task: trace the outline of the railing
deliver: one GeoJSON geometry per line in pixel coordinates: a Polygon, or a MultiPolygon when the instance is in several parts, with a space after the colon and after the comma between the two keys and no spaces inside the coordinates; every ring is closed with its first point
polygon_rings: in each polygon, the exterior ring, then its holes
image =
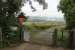
{"type": "MultiPolygon", "coordinates": [[[[67,32],[70,30],[63,30],[65,31],[60,31],[52,32],[50,31],[45,34],[50,33],[52,33],[52,35],[49,34],[48,36],[50,36],[49,39],[50,41],[51,39],[51,35],[53,39],[52,38],[53,42],[54,47],[55,46],[59,46],[57,47],[61,46],[64,47],[68,47],[69,43],[70,38],[69,40],[70,36],[68,35],[71,35],[67,32]],[[60,34],[60,35],[59,36],[59,34],[60,34]]],[[[4,47],[3,44],[3,39],[1,29],[0,30],[0,46],[1,48],[4,47]]],[[[41,32],[41,30],[33,30],[33,32],[41,32]]],[[[75,30],[71,30],[71,31],[75,31],[75,30]]],[[[20,38],[19,36],[18,38],[20,38]]],[[[49,41],[48,43],[50,43],[49,41]]],[[[31,35],[30,34],[30,36],[31,36],[31,35]]],[[[40,37],[40,39],[41,39],[41,38],[40,37]]],[[[36,40],[37,40],[37,39],[36,38],[36,40]]],[[[36,42],[35,41],[35,43],[36,43],[36,42]]],[[[45,44],[46,44],[46,43],[45,42],[45,44]]]]}
{"type": "MultiPolygon", "coordinates": [[[[50,31],[45,34],[50,33],[54,34],[52,35],[49,34],[48,36],[50,36],[49,40],[51,40],[51,35],[53,39],[52,39],[54,47],[55,46],[61,47],[59,46],[64,47],[69,47],[70,43],[70,38],[69,40],[70,36],[70,33],[68,31],[70,30],[62,30],[64,31],[59,30],[55,32],[50,32],[50,31]]],[[[36,30],[33,32],[40,32],[40,30],[36,30]]],[[[33,40],[35,41],[36,40],[35,44],[36,42],[37,44],[37,39],[33,40]]],[[[35,39],[35,34],[34,37],[35,39]]],[[[40,39],[42,40],[41,37],[40,39]]],[[[73,31],[72,29],[71,31],[73,31]]],[[[47,39],[47,41],[48,41],[48,40],[47,39]]],[[[50,41],[50,43],[51,43],[51,42],[50,41]]],[[[40,44],[41,44],[41,43],[40,42],[40,44]]],[[[45,44],[46,44],[46,43],[45,42],[45,44]]],[[[48,42],[48,44],[49,44],[49,43],[48,42]]]]}

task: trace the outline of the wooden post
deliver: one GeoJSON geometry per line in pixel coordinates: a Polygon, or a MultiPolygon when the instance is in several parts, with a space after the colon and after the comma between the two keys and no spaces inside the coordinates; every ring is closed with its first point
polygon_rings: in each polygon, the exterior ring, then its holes
{"type": "Polygon", "coordinates": [[[73,47],[75,47],[75,29],[72,31],[74,31],[73,36],[73,47]]]}
{"type": "Polygon", "coordinates": [[[56,42],[57,44],[57,36],[58,30],[56,29],[55,28],[53,37],[54,41],[54,44],[52,45],[57,46],[56,42]]]}
{"type": "Polygon", "coordinates": [[[0,27],[0,48],[4,47],[3,46],[2,40],[3,42],[2,31],[0,27]]]}

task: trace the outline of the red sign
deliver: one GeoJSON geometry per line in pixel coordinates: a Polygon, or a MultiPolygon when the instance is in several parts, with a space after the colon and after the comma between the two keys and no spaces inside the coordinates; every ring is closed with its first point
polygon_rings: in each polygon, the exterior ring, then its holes
{"type": "Polygon", "coordinates": [[[19,16],[19,23],[22,24],[23,24],[24,20],[25,20],[24,16],[19,16]]]}

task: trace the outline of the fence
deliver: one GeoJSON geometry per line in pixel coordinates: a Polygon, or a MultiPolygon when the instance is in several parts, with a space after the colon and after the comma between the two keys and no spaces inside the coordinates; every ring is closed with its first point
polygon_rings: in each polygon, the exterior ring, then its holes
{"type": "MultiPolygon", "coordinates": [[[[65,47],[69,47],[70,43],[70,38],[69,40],[70,36],[70,33],[69,35],[68,30],[62,31],[59,30],[59,31],[55,29],[55,31],[48,30],[44,31],[37,30],[31,31],[29,35],[31,37],[27,37],[31,39],[29,40],[28,41],[36,43],[48,45],[52,46],[56,46],[60,47],[58,46],[65,47]]],[[[0,30],[0,48],[2,48],[8,46],[10,45],[8,44],[12,44],[11,43],[20,41],[20,37],[21,39],[20,35],[22,35],[18,33],[20,32],[11,32],[10,35],[6,36],[1,33],[1,28],[0,30]],[[10,36],[10,39],[6,39],[6,37],[7,37],[10,36]]],[[[73,41],[75,42],[75,40],[73,41]]],[[[26,32],[25,31],[25,33],[26,33],[26,32]]],[[[75,43],[74,43],[74,44],[75,44],[75,43]]]]}
{"type": "Polygon", "coordinates": [[[47,45],[61,47],[59,46],[64,47],[69,47],[70,45],[70,38],[69,40],[70,36],[70,35],[67,30],[62,31],[58,30],[60,31],[55,30],[54,32],[48,31],[49,32],[42,31],[44,32],[37,31],[33,31],[32,36],[30,34],[31,38],[30,38],[32,42],[36,43],[43,44],[47,45]]]}

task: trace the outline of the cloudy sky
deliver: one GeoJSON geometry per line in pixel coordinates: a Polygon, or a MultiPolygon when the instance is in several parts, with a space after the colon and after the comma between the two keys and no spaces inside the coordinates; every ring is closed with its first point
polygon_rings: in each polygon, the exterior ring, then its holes
{"type": "Polygon", "coordinates": [[[34,12],[32,12],[32,9],[30,7],[28,2],[22,7],[22,11],[28,16],[41,16],[54,17],[63,17],[63,15],[60,11],[59,13],[57,9],[57,5],[58,5],[60,0],[46,0],[46,1],[48,4],[48,9],[44,10],[43,11],[42,6],[40,6],[38,2],[35,2],[32,0],[33,4],[33,6],[38,10],[34,12]]]}

